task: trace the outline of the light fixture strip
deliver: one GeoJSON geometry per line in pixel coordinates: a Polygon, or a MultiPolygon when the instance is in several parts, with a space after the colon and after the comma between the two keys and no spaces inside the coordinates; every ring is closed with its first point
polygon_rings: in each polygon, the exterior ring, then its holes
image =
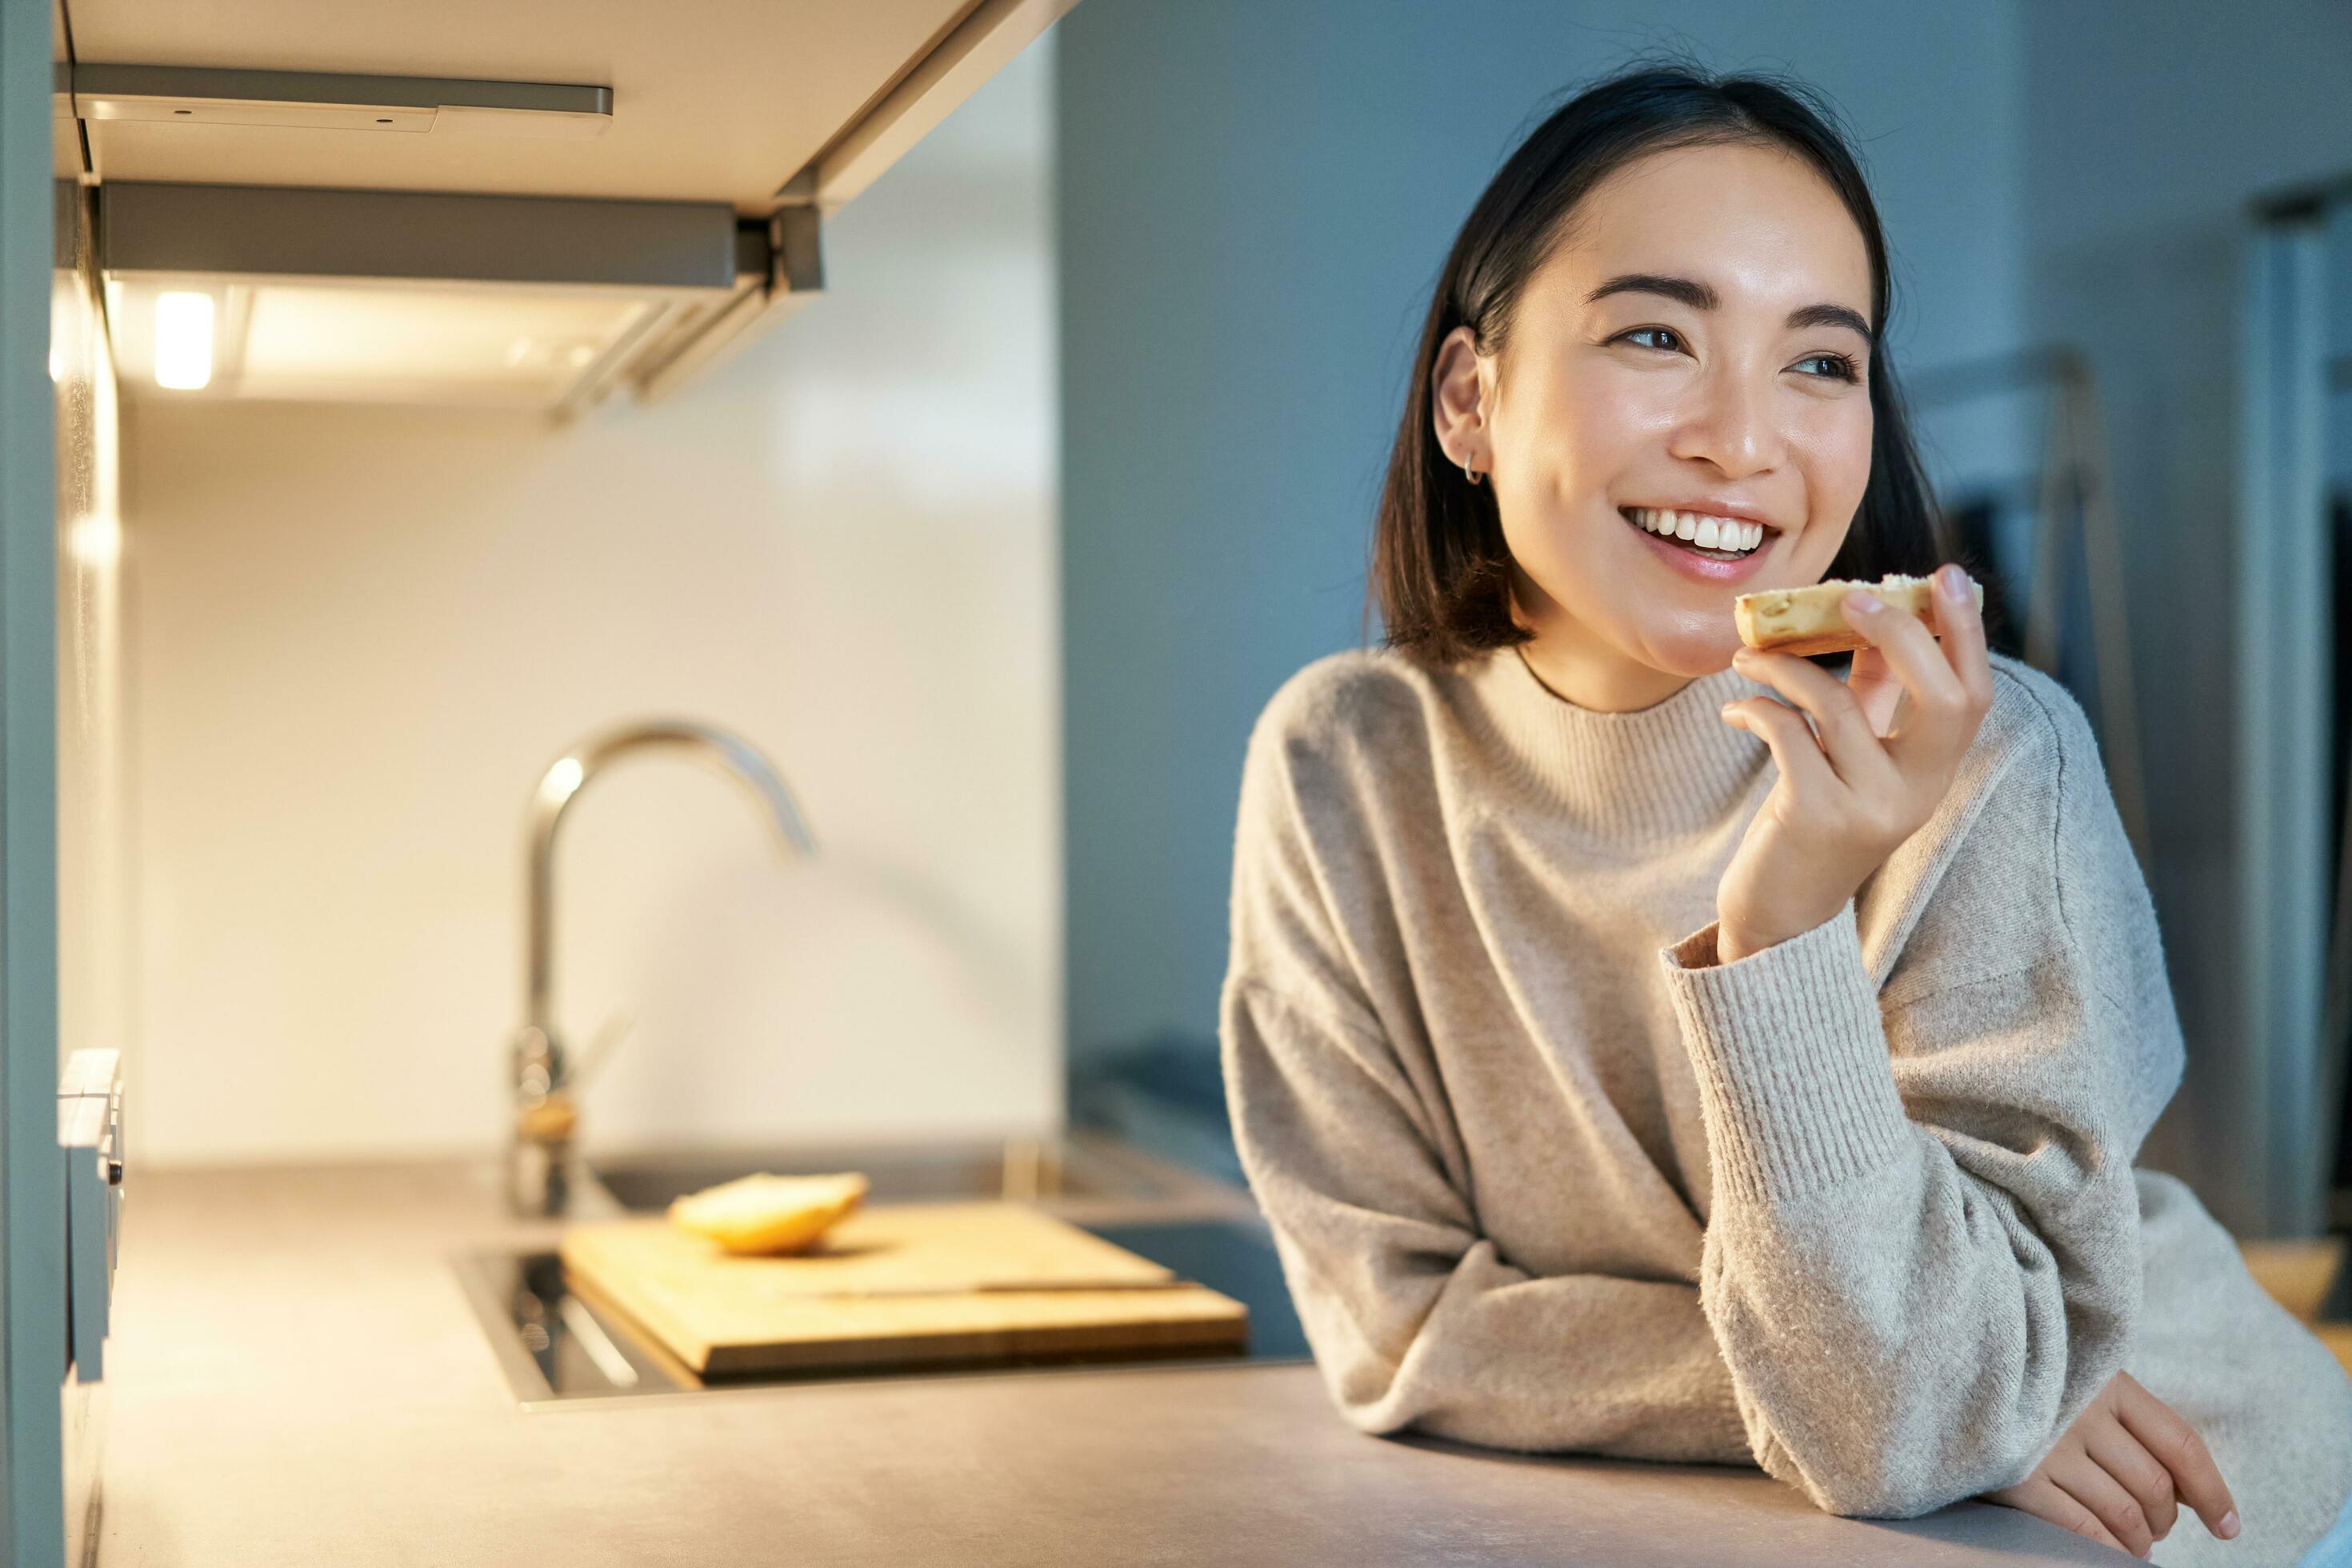
{"type": "Polygon", "coordinates": [[[188,67],[89,63],[58,68],[78,119],[371,130],[411,132],[454,132],[564,138],[601,135],[613,117],[613,91],[599,86],[188,67]]]}
{"type": "Polygon", "coordinates": [[[171,390],[195,391],[210,384],[213,370],[215,301],[208,292],[187,290],[164,290],[156,295],[153,347],[153,375],[158,385],[171,390]]]}

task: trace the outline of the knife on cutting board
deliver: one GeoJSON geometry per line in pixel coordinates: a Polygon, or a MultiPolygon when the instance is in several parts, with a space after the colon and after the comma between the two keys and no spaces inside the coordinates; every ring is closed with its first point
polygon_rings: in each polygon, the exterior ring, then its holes
{"type": "Polygon", "coordinates": [[[1196,1282],[1178,1278],[1153,1279],[1121,1279],[1031,1280],[1006,1279],[950,1284],[891,1286],[827,1289],[806,1292],[804,1300],[857,1300],[964,1295],[977,1293],[1021,1293],[1166,1290],[1195,1288],[1196,1282]]]}

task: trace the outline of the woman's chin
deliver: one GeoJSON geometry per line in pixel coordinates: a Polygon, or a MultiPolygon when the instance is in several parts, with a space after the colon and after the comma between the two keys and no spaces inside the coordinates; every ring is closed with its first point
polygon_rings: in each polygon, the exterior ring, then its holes
{"type": "Polygon", "coordinates": [[[1727,668],[1740,643],[1736,632],[1727,626],[1719,632],[1689,632],[1656,639],[1645,647],[1642,661],[1665,673],[1693,679],[1727,668]]]}

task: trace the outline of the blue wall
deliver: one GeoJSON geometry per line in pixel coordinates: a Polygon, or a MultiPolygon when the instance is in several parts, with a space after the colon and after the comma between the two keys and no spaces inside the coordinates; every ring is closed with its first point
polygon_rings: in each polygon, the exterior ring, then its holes
{"type": "MultiPolygon", "coordinates": [[[[2013,4],[1895,8],[1868,0],[1653,5],[1262,0],[1087,0],[1060,26],[1057,142],[1062,313],[1068,1038],[1073,1060],[1158,1036],[1211,1048],[1226,951],[1232,825],[1241,760],[1250,724],[1282,679],[1316,657],[1359,642],[1370,508],[1398,413],[1413,330],[1454,228],[1521,129],[1554,95],[1647,47],[1685,47],[1713,67],[1791,69],[1834,96],[1863,142],[1895,253],[1898,308],[1889,350],[1906,369],[2000,350],[2021,342],[2021,44],[2013,4]]],[[[1982,432],[1956,426],[1939,467],[1988,462],[1982,432]]]]}
{"type": "Polygon", "coordinates": [[[2102,392],[2126,560],[2138,700],[2149,767],[2150,875],[2190,1056],[2183,1087],[2150,1139],[2146,1160],[2188,1176],[2220,1218],[2242,1233],[2262,1233],[2272,1216],[2262,1193],[2262,1043],[2247,1040],[2240,974],[2252,968],[2238,939],[2236,531],[2264,524],[2236,512],[2243,260],[2250,200],[2290,184],[2352,174],[2352,12],[2332,0],[2247,0],[2231,5],[2106,4],[2026,6],[2028,321],[2037,334],[2082,345],[2102,392]]]}

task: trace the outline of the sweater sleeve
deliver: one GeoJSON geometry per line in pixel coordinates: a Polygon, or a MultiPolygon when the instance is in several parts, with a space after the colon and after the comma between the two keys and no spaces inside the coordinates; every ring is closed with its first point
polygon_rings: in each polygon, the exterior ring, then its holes
{"type": "Polygon", "coordinates": [[[1230,1105],[1244,1169],[1270,1225],[1301,1322],[1332,1401],[1353,1426],[1379,1434],[1409,1427],[1481,1445],[1526,1450],[1569,1450],[1653,1460],[1754,1464],[1723,1358],[1691,1284],[1593,1274],[1531,1276],[1499,1256],[1433,1150],[1425,1116],[1387,1043],[1374,1031],[1340,1020],[1328,1002],[1290,998],[1239,977],[1223,987],[1222,1037],[1230,1105]]]}
{"type": "Polygon", "coordinates": [[[1342,1416],[1365,1432],[1422,1431],[1482,1445],[1527,1450],[1570,1450],[1654,1460],[1754,1464],[1723,1358],[1691,1282],[1591,1274],[1530,1276],[1482,1235],[1462,1146],[1435,1064],[1420,1040],[1385,1026],[1363,979],[1387,891],[1346,748],[1296,710],[1271,710],[1254,736],[1244,772],[1234,860],[1231,964],[1221,996],[1220,1051],[1238,1154],[1276,1245],[1291,1295],[1326,1387],[1342,1416]]]}
{"type": "Polygon", "coordinates": [[[1717,962],[1713,924],[1661,954],[1687,1052],[1699,1080],[1715,1186],[1701,1273],[1702,1302],[1727,1359],[1758,1463],[1833,1513],[1908,1518],[2021,1479],[2123,1363],[2137,1321],[2142,1281],[2133,1155],[2180,1074],[2182,1050],[2149,900],[2078,708],[2035,697],[2038,721],[1970,808],[1931,823],[1906,850],[1943,868],[1884,992],[1866,963],[1854,902],[1816,929],[1727,964],[1717,962]]]}

